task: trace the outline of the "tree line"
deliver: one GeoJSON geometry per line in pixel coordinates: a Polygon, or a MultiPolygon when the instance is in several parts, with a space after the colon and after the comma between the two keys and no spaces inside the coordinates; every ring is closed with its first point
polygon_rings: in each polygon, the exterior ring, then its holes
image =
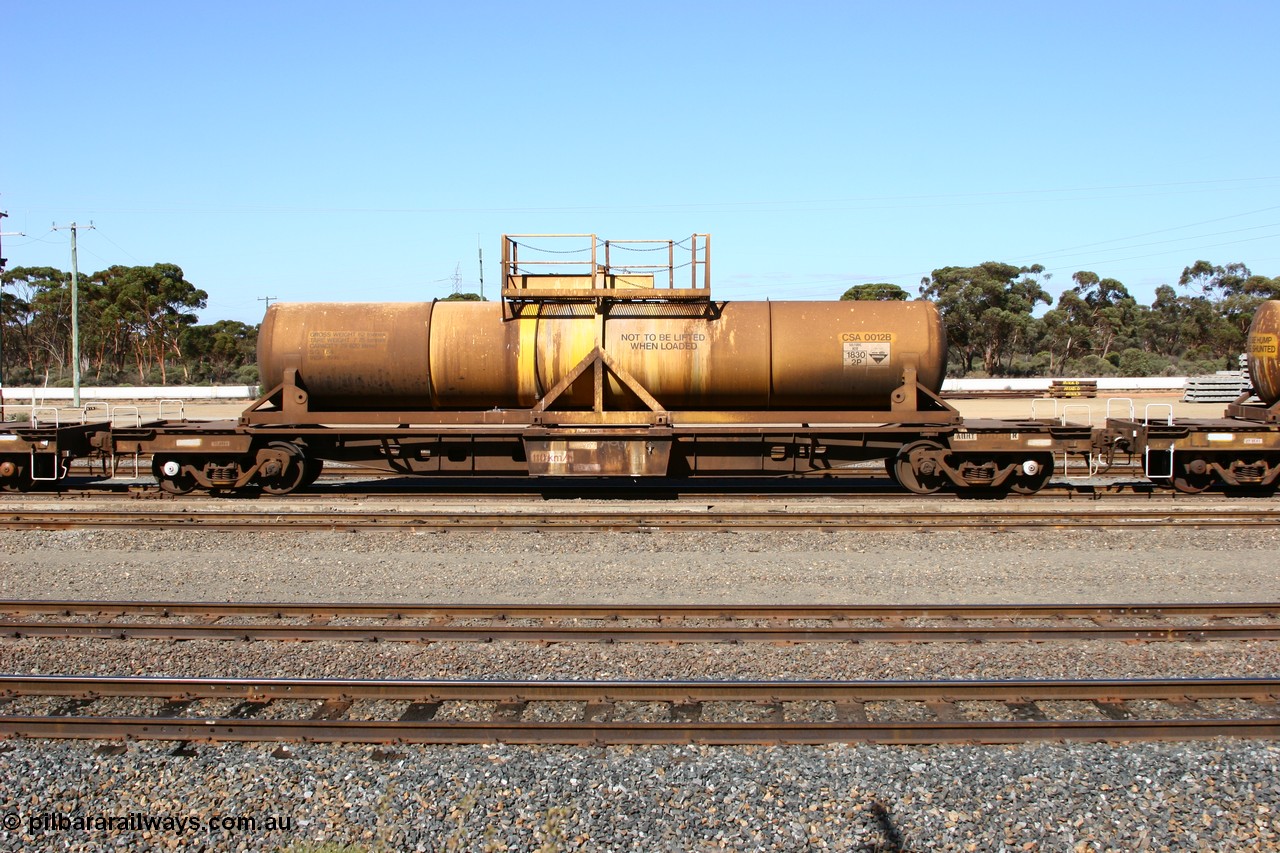
{"type": "MultiPolygon", "coordinates": [[[[116,266],[78,278],[77,305],[82,382],[87,385],[255,384],[259,378],[256,363],[257,327],[228,319],[201,326],[194,311],[205,308],[208,294],[187,281],[180,266],[163,263],[150,266],[116,266]]],[[[65,386],[72,384],[71,274],[51,267],[17,267],[0,275],[0,375],[6,385],[65,386]]]]}
{"type": "MultiPolygon", "coordinates": [[[[1088,271],[1077,271],[1055,305],[1044,285],[1050,277],[1040,265],[1018,266],[997,262],[937,269],[920,281],[919,296],[936,303],[947,325],[950,376],[1185,375],[1235,368],[1254,311],[1263,300],[1280,298],[1280,279],[1254,274],[1242,263],[1216,265],[1200,260],[1185,268],[1176,286],[1160,285],[1150,306],[1138,303],[1120,281],[1088,271]]],[[[163,263],[150,266],[116,266],[78,278],[81,378],[85,385],[254,384],[258,379],[256,361],[257,327],[229,319],[200,325],[194,312],[206,306],[208,294],[188,281],[179,265],[163,263]]],[[[70,385],[71,373],[71,274],[51,267],[17,267],[0,275],[0,377],[6,385],[70,385]]],[[[841,299],[904,300],[912,296],[896,284],[874,283],[851,286],[841,299]]],[[[476,294],[454,294],[449,299],[481,299],[476,294]]]]}
{"type": "MultiPolygon", "coordinates": [[[[1036,316],[1037,309],[1054,304],[1043,283],[1051,277],[1041,265],[1021,266],[991,261],[972,267],[944,267],[921,280],[919,295],[936,303],[945,321],[949,348],[948,376],[1135,376],[1192,375],[1236,368],[1254,312],[1264,300],[1280,298],[1280,279],[1254,274],[1242,263],[1218,265],[1200,259],[1183,270],[1177,286],[1160,285],[1150,306],[1138,303],[1120,281],[1083,270],[1072,275],[1073,286],[1062,292],[1055,306],[1036,316]]],[[[906,300],[910,294],[894,284],[874,283],[850,287],[841,299],[906,300]]]]}

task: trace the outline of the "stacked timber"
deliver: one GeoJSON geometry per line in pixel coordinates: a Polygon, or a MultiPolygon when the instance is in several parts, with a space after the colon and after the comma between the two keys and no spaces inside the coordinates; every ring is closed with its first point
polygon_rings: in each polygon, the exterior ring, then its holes
{"type": "Polygon", "coordinates": [[[1093,398],[1097,396],[1097,379],[1055,379],[1050,383],[1049,396],[1053,398],[1093,398]]]}

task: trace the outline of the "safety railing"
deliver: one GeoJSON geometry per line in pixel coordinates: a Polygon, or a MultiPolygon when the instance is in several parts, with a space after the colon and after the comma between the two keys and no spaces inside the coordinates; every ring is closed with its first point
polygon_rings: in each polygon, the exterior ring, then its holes
{"type": "Polygon", "coordinates": [[[603,240],[594,234],[524,234],[503,236],[501,261],[503,298],[516,300],[635,299],[710,299],[710,234],[694,234],[683,240],[603,240]]]}

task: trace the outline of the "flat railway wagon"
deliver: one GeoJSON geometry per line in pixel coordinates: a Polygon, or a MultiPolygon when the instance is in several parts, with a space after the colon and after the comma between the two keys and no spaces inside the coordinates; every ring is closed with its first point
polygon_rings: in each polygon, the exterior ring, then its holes
{"type": "Polygon", "coordinates": [[[1242,493],[1271,494],[1280,482],[1280,357],[1277,344],[1280,340],[1280,301],[1268,301],[1261,305],[1253,318],[1246,341],[1247,363],[1254,387],[1228,406],[1222,419],[1174,419],[1170,414],[1163,418],[1149,414],[1141,419],[1110,418],[1095,437],[1097,458],[1112,458],[1118,453],[1140,458],[1145,475],[1154,482],[1166,482],[1181,492],[1197,493],[1215,486],[1242,493]]]}
{"type": "MultiPolygon", "coordinates": [[[[591,235],[508,235],[503,237],[501,298],[498,302],[368,303],[275,303],[268,309],[258,338],[262,394],[236,421],[161,420],[125,426],[99,421],[63,427],[17,424],[0,433],[0,487],[23,490],[41,479],[61,479],[72,456],[99,459],[109,472],[136,471],[148,458],[159,487],[173,493],[258,491],[283,495],[313,483],[328,460],[429,477],[682,478],[748,476],[841,476],[880,460],[891,477],[911,492],[1035,493],[1056,473],[1090,475],[1111,464],[1141,460],[1150,478],[1192,493],[1215,483],[1267,490],[1280,474],[1280,432],[1270,412],[1280,394],[1280,369],[1259,405],[1239,401],[1222,421],[1181,422],[1121,411],[1101,427],[1055,418],[967,420],[938,396],[946,366],[946,338],[937,308],[930,302],[728,302],[710,298],[710,237],[699,233],[681,241],[606,241],[591,235]]],[[[1250,349],[1265,361],[1262,331],[1250,349]]]]}
{"type": "Polygon", "coordinates": [[[71,459],[101,456],[92,442],[100,437],[105,427],[104,423],[86,419],[80,423],[70,425],[58,423],[58,413],[51,409],[44,409],[44,420],[38,407],[30,420],[6,425],[0,432],[0,489],[7,491],[24,491],[41,484],[57,484],[67,476],[71,459]]]}

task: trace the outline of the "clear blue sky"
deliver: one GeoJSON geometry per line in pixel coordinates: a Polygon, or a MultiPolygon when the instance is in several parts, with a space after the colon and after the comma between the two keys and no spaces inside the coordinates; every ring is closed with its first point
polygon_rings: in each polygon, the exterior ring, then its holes
{"type": "Polygon", "coordinates": [[[457,268],[468,291],[477,287],[477,242],[485,252],[486,291],[494,293],[502,233],[593,232],[612,239],[713,234],[713,293],[728,299],[835,299],[852,283],[891,280],[913,293],[932,268],[994,260],[1047,266],[1055,295],[1081,268],[1120,279],[1144,302],[1195,260],[1245,263],[1257,273],[1280,275],[1280,85],[1275,49],[1280,3],[1257,2],[642,2],[172,2],[0,0],[0,210],[6,210],[4,252],[11,265],[69,266],[68,234],[49,225],[93,221],[99,230],[80,233],[80,269],[172,261],[210,295],[203,319],[260,320],[263,295],[286,300],[416,300],[448,295],[457,268]]]}

